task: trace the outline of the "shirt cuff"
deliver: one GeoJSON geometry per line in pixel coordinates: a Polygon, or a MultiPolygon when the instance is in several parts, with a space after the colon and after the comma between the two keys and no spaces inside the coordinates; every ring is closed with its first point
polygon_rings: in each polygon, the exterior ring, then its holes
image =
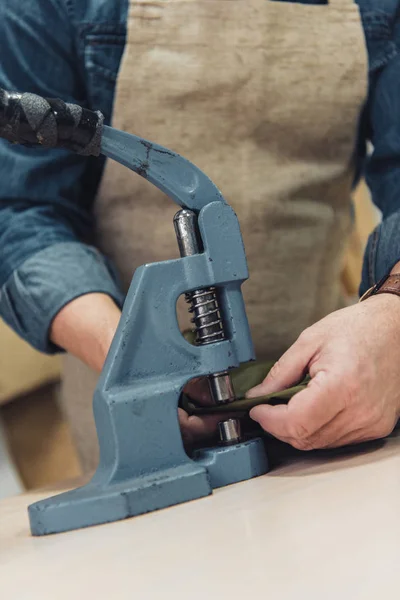
{"type": "Polygon", "coordinates": [[[393,269],[396,263],[400,261],[400,213],[396,212],[387,217],[382,223],[378,225],[370,236],[368,242],[364,257],[362,277],[362,281],[360,287],[360,296],[378,282],[393,269]]]}
{"type": "Polygon", "coordinates": [[[90,293],[104,293],[111,297],[122,308],[124,297],[118,285],[116,274],[104,256],[96,248],[77,242],[63,242],[48,247],[27,260],[14,272],[0,290],[0,315],[11,328],[31,345],[40,351],[50,355],[63,351],[49,341],[49,332],[53,319],[63,307],[77,297],[90,293]]]}

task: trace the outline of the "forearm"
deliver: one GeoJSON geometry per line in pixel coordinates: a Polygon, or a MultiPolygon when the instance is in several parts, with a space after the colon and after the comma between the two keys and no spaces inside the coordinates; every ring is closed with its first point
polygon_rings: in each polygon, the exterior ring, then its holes
{"type": "Polygon", "coordinates": [[[74,355],[96,371],[100,372],[102,368],[118,324],[121,313],[114,301],[107,295],[98,293],[84,295],[67,304],[57,315],[53,321],[50,331],[50,338],[53,343],[74,355]]]}
{"type": "Polygon", "coordinates": [[[51,342],[49,333],[53,322],[62,309],[80,297],[89,294],[101,294],[113,299],[117,305],[122,306],[123,296],[104,257],[94,248],[78,242],[66,242],[52,245],[33,255],[18,268],[14,270],[12,274],[0,288],[0,316],[25,340],[40,351],[47,353],[59,352],[61,347],[51,342]]]}

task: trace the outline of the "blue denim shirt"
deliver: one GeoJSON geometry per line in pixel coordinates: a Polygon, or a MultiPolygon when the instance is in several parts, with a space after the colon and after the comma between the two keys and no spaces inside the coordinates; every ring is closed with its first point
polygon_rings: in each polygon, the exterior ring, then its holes
{"type": "MultiPolygon", "coordinates": [[[[78,296],[91,292],[102,292],[110,295],[121,306],[123,296],[109,264],[93,245],[93,203],[104,165],[103,160],[81,157],[62,150],[29,149],[0,142],[0,315],[16,332],[39,350],[50,353],[59,350],[49,342],[48,333],[53,318],[64,305],[78,296]]],[[[125,43],[128,0],[0,0],[0,87],[10,90],[28,91],[77,103],[104,112],[106,123],[110,122],[116,80],[125,43]]],[[[362,277],[361,292],[380,279],[400,258],[400,0],[358,0],[369,54],[370,88],[368,103],[360,120],[360,135],[355,142],[359,173],[365,171],[374,201],[383,213],[383,222],[371,235],[366,252],[362,277]],[[367,159],[365,149],[368,139],[373,143],[374,153],[367,159]]],[[[327,4],[326,0],[301,0],[309,4],[327,4]]]]}

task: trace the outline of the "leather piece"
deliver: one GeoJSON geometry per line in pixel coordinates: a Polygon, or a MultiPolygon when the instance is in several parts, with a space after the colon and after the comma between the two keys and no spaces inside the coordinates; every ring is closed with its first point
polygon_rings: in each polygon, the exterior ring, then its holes
{"type": "Polygon", "coordinates": [[[236,401],[228,404],[213,406],[199,406],[185,394],[183,394],[179,405],[191,415],[211,414],[220,413],[246,413],[256,406],[262,404],[269,404],[273,405],[286,403],[297,393],[305,388],[310,380],[308,376],[301,382],[297,385],[285,390],[268,395],[255,398],[246,398],[245,395],[248,390],[262,382],[272,367],[274,363],[270,362],[257,362],[253,363],[248,363],[232,371],[232,378],[235,391],[238,397],[236,401]]]}

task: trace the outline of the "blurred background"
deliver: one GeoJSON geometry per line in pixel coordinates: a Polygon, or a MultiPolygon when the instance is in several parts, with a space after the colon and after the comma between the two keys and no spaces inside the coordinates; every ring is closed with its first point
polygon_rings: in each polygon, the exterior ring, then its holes
{"type": "MultiPolygon", "coordinates": [[[[78,476],[81,471],[73,441],[59,402],[59,391],[62,374],[62,358],[45,356],[33,350],[19,338],[0,320],[0,498],[17,494],[25,490],[43,487],[78,476]]],[[[355,215],[355,226],[348,248],[342,274],[343,288],[349,301],[356,301],[361,270],[363,252],[368,236],[380,219],[380,215],[370,200],[366,186],[363,182],[354,193],[355,215]]]]}
{"type": "Polygon", "coordinates": [[[0,498],[18,494],[27,489],[42,487],[57,481],[74,477],[80,473],[79,464],[67,423],[61,411],[58,399],[61,374],[61,357],[48,357],[32,349],[6,326],[0,319],[0,498]]]}

